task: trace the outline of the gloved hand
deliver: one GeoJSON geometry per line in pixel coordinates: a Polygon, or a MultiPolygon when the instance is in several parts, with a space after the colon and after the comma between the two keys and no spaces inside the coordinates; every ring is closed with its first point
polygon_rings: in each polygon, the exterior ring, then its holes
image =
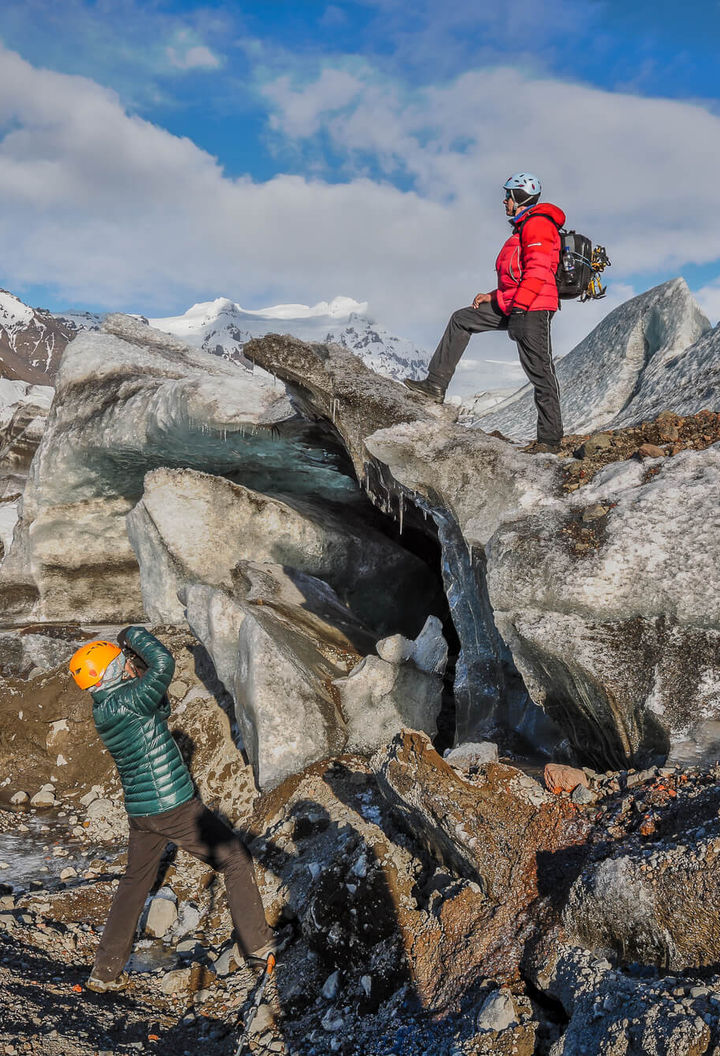
{"type": "Polygon", "coordinates": [[[126,627],[118,633],[117,637],[117,641],[120,647],[123,651],[128,650],[132,650],[132,646],[127,639],[127,633],[132,627],[126,627]]]}
{"type": "Polygon", "coordinates": [[[518,341],[524,336],[526,311],[520,308],[512,308],[508,320],[508,328],[507,333],[511,340],[518,341]]]}

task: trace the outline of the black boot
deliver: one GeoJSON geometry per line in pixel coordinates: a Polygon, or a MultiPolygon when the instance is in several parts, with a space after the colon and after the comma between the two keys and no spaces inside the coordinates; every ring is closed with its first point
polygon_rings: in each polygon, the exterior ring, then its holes
{"type": "Polygon", "coordinates": [[[411,391],[416,392],[439,403],[443,403],[445,395],[445,390],[428,379],[418,381],[407,378],[403,382],[411,391]]]}

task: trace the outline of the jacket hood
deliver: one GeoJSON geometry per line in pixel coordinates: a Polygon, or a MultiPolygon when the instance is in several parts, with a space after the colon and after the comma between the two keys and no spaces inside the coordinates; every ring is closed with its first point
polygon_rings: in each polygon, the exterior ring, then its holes
{"type": "Polygon", "coordinates": [[[523,222],[533,215],[541,215],[550,218],[558,227],[562,227],[566,220],[566,215],[560,208],[549,202],[539,202],[522,210],[518,214],[508,219],[511,225],[523,222]]]}
{"type": "Polygon", "coordinates": [[[124,678],[123,680],[109,687],[103,688],[97,688],[91,691],[91,696],[94,704],[101,704],[120,690],[128,687],[133,684],[137,680],[128,678],[124,678]]]}

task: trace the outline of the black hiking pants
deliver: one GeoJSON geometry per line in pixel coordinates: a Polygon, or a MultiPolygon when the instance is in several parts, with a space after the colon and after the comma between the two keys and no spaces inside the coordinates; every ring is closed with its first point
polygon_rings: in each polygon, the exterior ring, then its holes
{"type": "Polygon", "coordinates": [[[169,841],[223,873],[229,907],[239,946],[244,954],[252,953],[270,941],[272,934],[266,922],[262,902],[256,885],[251,857],[239,837],[198,799],[193,799],[168,811],[154,815],[128,818],[130,829],[127,867],[114,897],[96,955],[93,974],[106,983],[119,975],[130,955],[138,920],[146,899],[156,879],[162,856],[169,841]]]}
{"type": "MultiPolygon", "coordinates": [[[[538,442],[557,443],[563,435],[558,385],[553,364],[550,331],[553,312],[543,310],[526,312],[519,323],[516,340],[521,365],[534,389],[534,397],[538,415],[537,434],[538,442]]],[[[509,317],[504,314],[494,300],[476,307],[462,308],[453,313],[429,365],[428,380],[445,391],[472,334],[494,330],[507,330],[509,317]]]]}

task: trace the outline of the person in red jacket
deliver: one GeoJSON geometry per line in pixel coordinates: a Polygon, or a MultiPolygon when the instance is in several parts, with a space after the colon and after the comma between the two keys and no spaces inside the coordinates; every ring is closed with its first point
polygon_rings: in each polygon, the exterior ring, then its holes
{"type": "Polygon", "coordinates": [[[558,293],[555,277],[560,251],[559,230],[565,222],[564,212],[553,204],[539,202],[542,187],[539,178],[529,173],[517,173],[507,180],[503,188],[505,210],[513,230],[496,259],[497,290],[477,294],[471,306],[454,312],[429,365],[428,377],[422,381],[404,380],[409,388],[441,403],[456,367],[472,334],[492,330],[505,330],[517,344],[521,364],[533,387],[538,416],[536,450],[558,451],[563,434],[558,386],[553,363],[550,331],[552,318],[558,307],[558,293]]]}

